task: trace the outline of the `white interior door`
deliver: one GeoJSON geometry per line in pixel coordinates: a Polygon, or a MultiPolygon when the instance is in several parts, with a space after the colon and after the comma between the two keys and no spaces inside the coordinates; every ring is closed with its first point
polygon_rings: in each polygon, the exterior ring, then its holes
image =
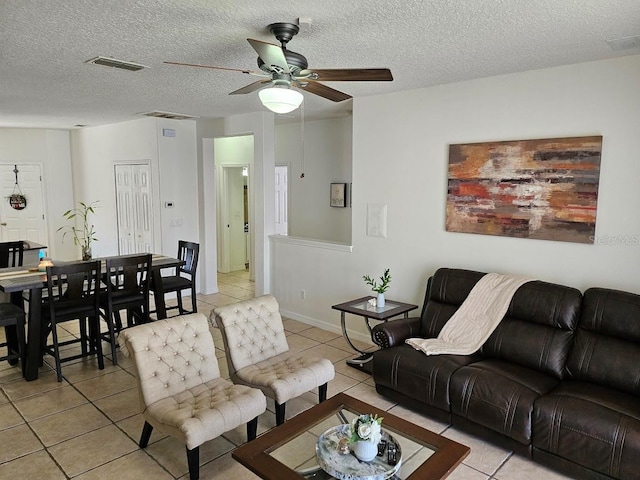
{"type": "Polygon", "coordinates": [[[127,254],[151,252],[153,241],[153,234],[150,174],[150,167],[146,164],[128,164],[126,165],[115,165],[115,172],[117,212],[119,253],[123,255],[127,254]]]}
{"type": "Polygon", "coordinates": [[[18,165],[0,164],[0,240],[7,241],[25,240],[47,245],[48,243],[46,223],[44,214],[43,189],[41,166],[36,164],[24,164],[18,165]],[[8,199],[11,194],[19,189],[26,198],[26,207],[20,211],[11,207],[8,199]],[[16,187],[16,175],[15,170],[17,170],[17,177],[18,187],[16,187]]]}
{"type": "Polygon", "coordinates": [[[288,166],[275,166],[275,234],[288,235],[288,166]]]}
{"type": "Polygon", "coordinates": [[[228,265],[230,271],[244,270],[247,262],[247,251],[246,247],[247,243],[245,231],[245,187],[246,183],[242,167],[224,167],[225,172],[227,200],[226,204],[228,209],[227,215],[228,221],[227,225],[229,242],[227,251],[229,256],[228,265]]]}

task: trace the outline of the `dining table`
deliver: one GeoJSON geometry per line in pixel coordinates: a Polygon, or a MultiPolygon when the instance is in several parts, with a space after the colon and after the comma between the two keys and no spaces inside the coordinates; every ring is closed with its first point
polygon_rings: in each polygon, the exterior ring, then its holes
{"type": "MultiPolygon", "coordinates": [[[[20,267],[0,268],[0,291],[11,294],[11,301],[22,308],[24,301],[23,293],[28,291],[27,340],[26,351],[23,356],[22,367],[22,373],[25,380],[32,381],[37,379],[42,359],[42,348],[41,341],[42,323],[41,318],[42,292],[47,286],[46,272],[39,271],[36,267],[32,268],[20,267]]],[[[169,268],[174,268],[184,265],[184,260],[159,254],[153,254],[151,268],[151,286],[155,302],[157,319],[163,319],[167,317],[166,308],[163,291],[161,270],[169,268]]],[[[103,272],[105,272],[106,260],[113,257],[100,257],[92,260],[101,260],[103,272]]],[[[8,348],[17,350],[16,345],[12,345],[8,348]]]]}

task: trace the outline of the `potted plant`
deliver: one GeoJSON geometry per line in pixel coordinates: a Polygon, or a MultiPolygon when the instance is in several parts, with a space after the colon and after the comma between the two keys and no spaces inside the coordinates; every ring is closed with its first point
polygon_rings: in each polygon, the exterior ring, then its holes
{"type": "Polygon", "coordinates": [[[363,461],[371,461],[376,457],[378,449],[377,447],[382,437],[381,426],[383,418],[376,415],[367,414],[363,414],[354,418],[350,424],[350,431],[351,435],[349,441],[353,446],[353,451],[357,458],[363,461]]]}
{"type": "Polygon", "coordinates": [[[95,201],[90,203],[78,202],[78,207],[66,211],[62,216],[72,224],[61,226],[57,231],[64,231],[63,236],[63,241],[67,234],[72,234],[75,245],[81,246],[82,252],[82,261],[90,260],[92,256],[91,246],[93,242],[98,241],[95,235],[94,225],[89,222],[89,216],[95,213],[95,209],[99,201],[95,201]],[[82,227],[78,228],[76,219],[82,220],[82,227]]]}
{"type": "Polygon", "coordinates": [[[389,287],[391,279],[390,271],[388,267],[380,278],[379,276],[380,283],[378,284],[377,282],[367,275],[363,275],[363,279],[367,285],[371,286],[372,291],[377,292],[377,298],[376,307],[385,307],[385,301],[384,294],[389,287]]]}

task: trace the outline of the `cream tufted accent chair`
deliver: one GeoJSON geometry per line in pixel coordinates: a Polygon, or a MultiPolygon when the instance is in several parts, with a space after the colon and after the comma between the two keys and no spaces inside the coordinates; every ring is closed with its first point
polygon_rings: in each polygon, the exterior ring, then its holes
{"type": "Polygon", "coordinates": [[[222,333],[231,379],[236,383],[259,388],[268,397],[275,400],[276,422],[279,426],[285,421],[285,402],[317,387],[319,388],[319,402],[326,400],[328,381],[332,380],[335,374],[333,364],[327,359],[313,358],[304,353],[290,353],[277,301],[272,295],[265,295],[256,298],[230,305],[215,308],[212,312],[211,321],[222,333]]]}
{"type": "Polygon", "coordinates": [[[247,440],[255,439],[257,430],[257,417],[266,410],[266,399],[260,390],[234,384],[220,376],[213,340],[206,317],[197,313],[154,322],[122,330],[118,338],[122,352],[132,357],[135,366],[141,404],[145,421],[139,445],[142,449],[146,447],[154,427],[184,443],[186,447],[190,478],[194,480],[199,478],[199,445],[247,422],[247,440]]]}

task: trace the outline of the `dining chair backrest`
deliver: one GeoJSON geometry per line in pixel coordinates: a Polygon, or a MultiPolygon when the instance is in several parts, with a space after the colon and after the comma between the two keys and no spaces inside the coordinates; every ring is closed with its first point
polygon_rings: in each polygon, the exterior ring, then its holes
{"type": "Polygon", "coordinates": [[[78,262],[67,264],[47,267],[47,290],[48,294],[47,301],[49,305],[51,317],[55,317],[59,321],[68,318],[76,318],[81,311],[91,315],[97,316],[99,307],[100,277],[101,266],[99,261],[90,261],[88,262],[78,262]]]}
{"type": "Polygon", "coordinates": [[[0,242],[0,268],[14,267],[23,266],[24,246],[22,241],[16,241],[12,242],[0,242]]]}
{"type": "Polygon", "coordinates": [[[106,274],[107,296],[116,295],[120,296],[124,294],[142,295],[148,299],[150,284],[150,269],[152,261],[152,254],[142,254],[138,255],[129,255],[125,256],[111,257],[106,260],[106,274]]]}
{"type": "Polygon", "coordinates": [[[178,255],[177,259],[184,260],[185,264],[179,268],[179,273],[184,273],[188,275],[193,279],[195,277],[199,255],[199,244],[197,243],[180,240],[179,242],[178,255]]]}

